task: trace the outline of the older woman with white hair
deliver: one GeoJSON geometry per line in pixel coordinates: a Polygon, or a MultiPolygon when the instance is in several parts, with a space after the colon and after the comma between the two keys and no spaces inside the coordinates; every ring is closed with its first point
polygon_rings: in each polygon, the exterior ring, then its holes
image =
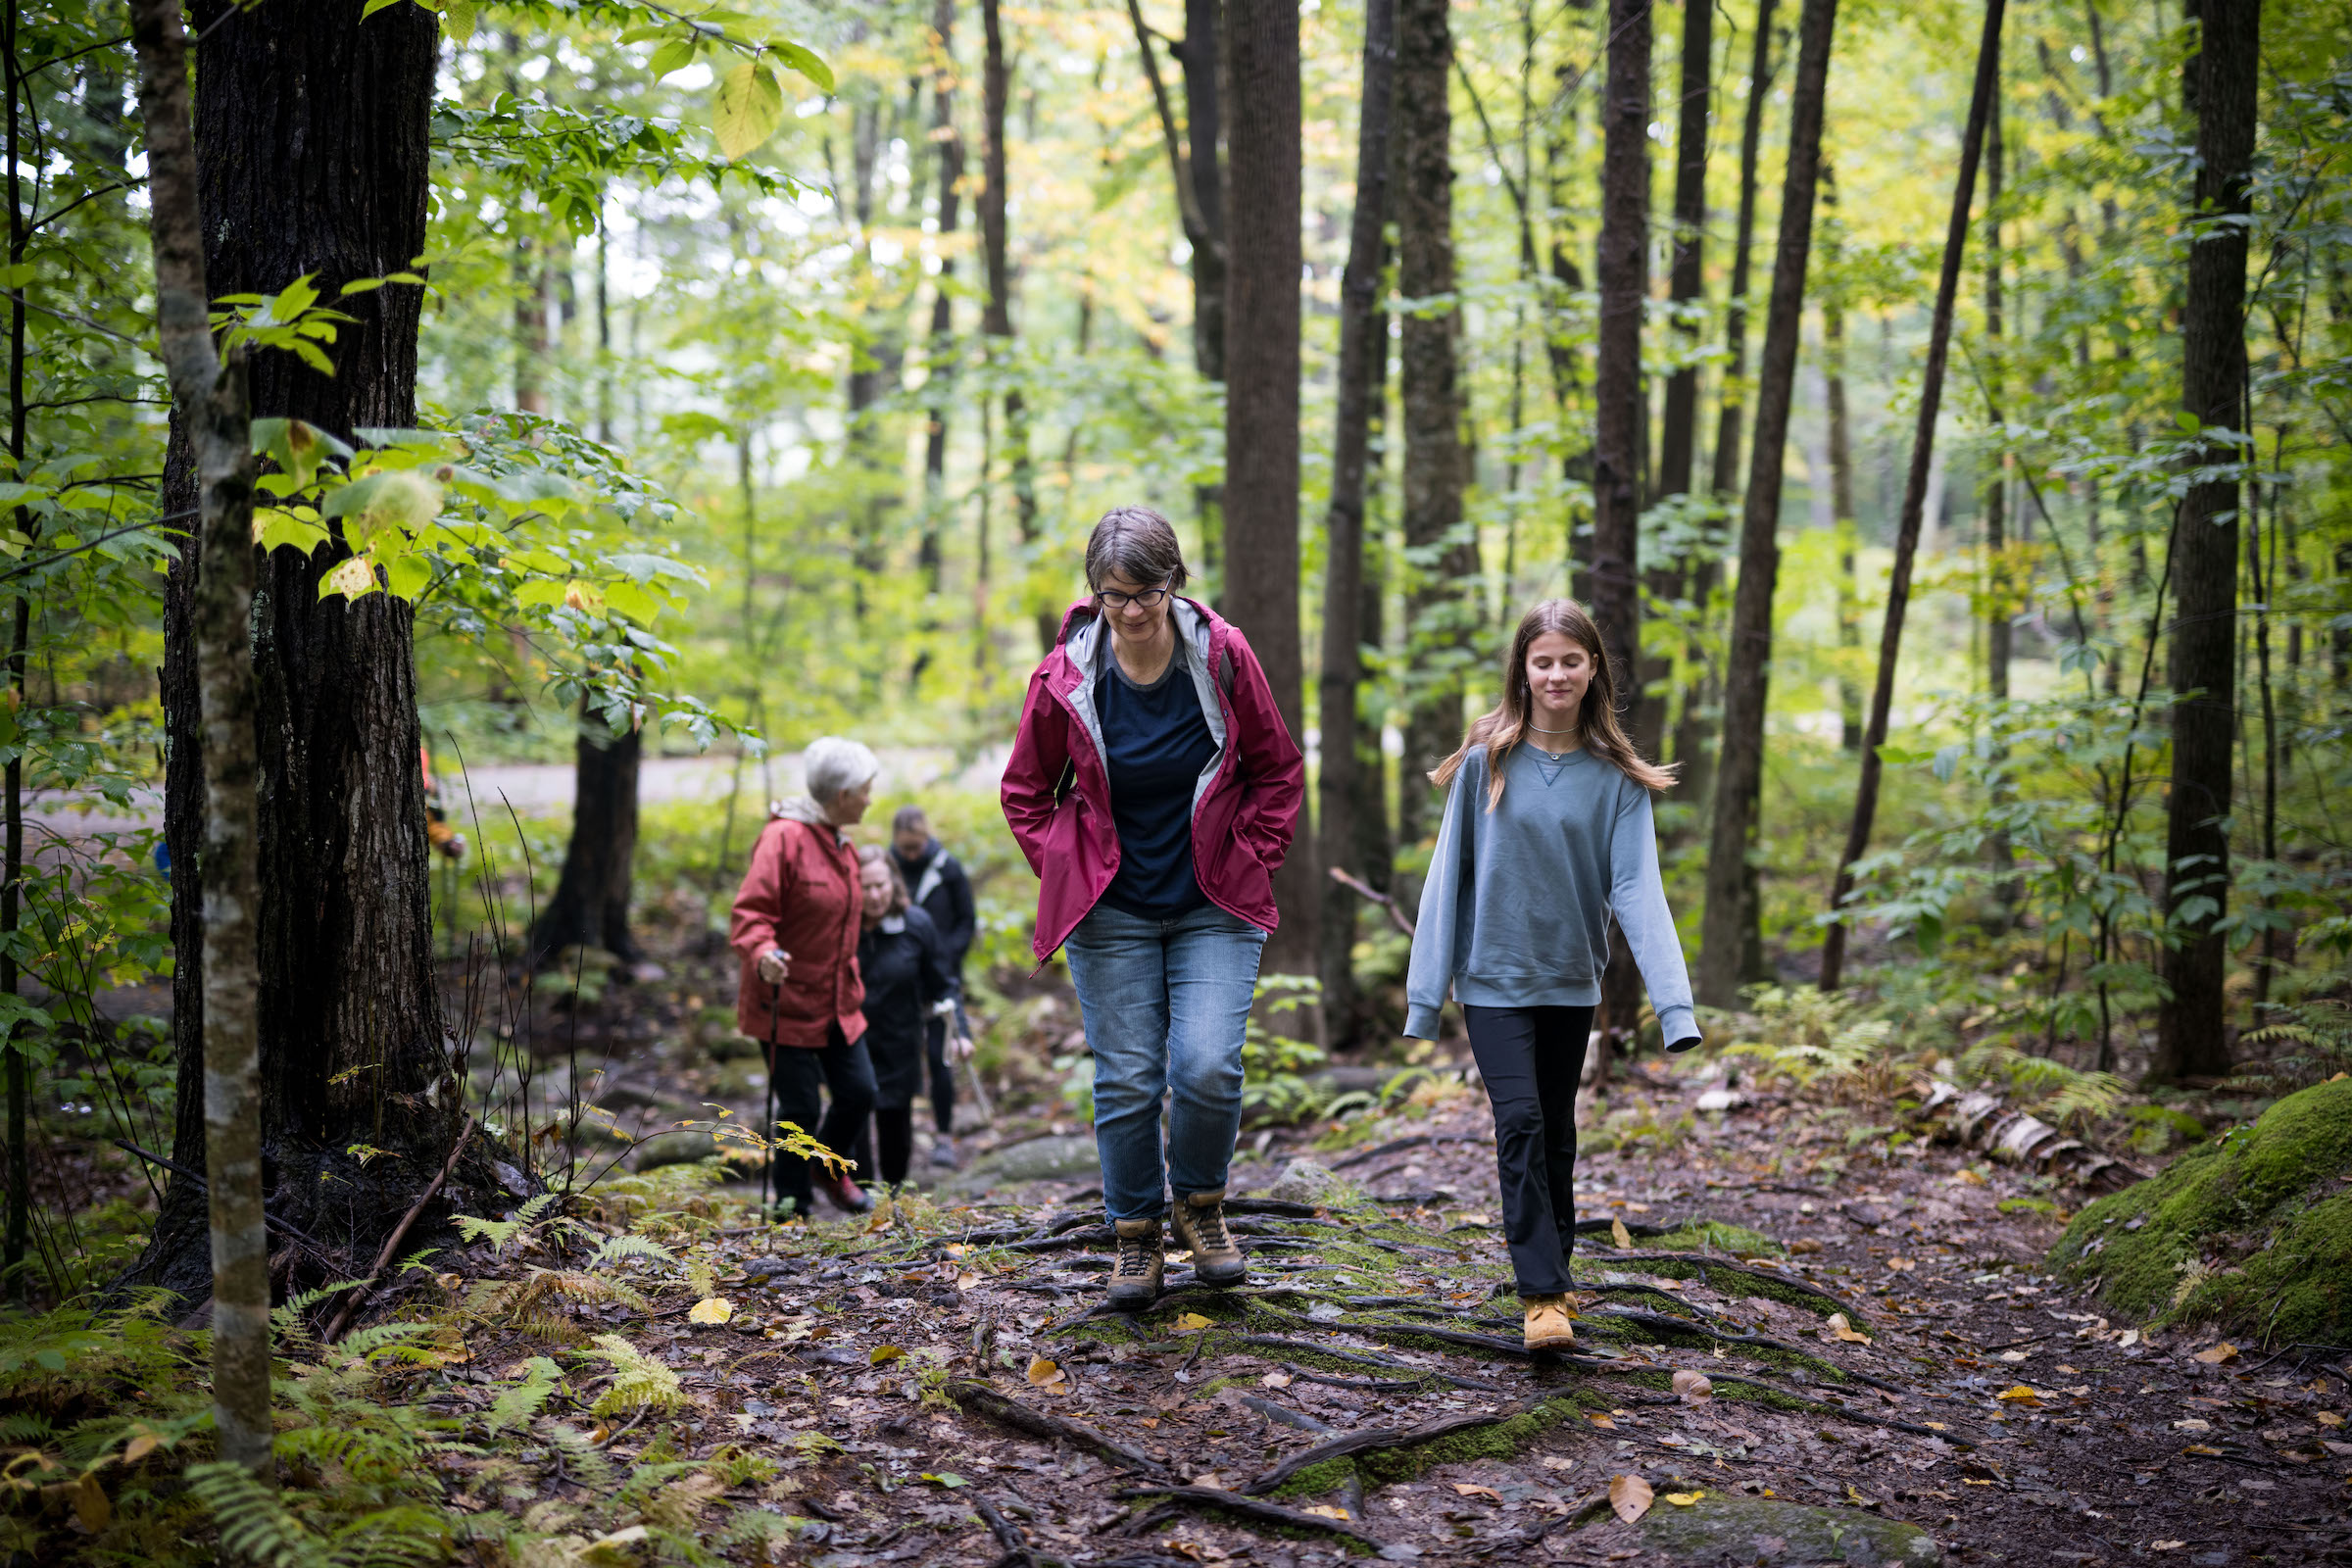
{"type": "MultiPolygon", "coordinates": [[[[774,806],[733,906],[730,942],[741,961],[737,1021],[742,1032],[762,1044],[774,1092],[775,1115],[845,1154],[873,1107],[877,1085],[865,1043],[864,993],[856,959],[861,922],[858,858],[846,830],[861,819],[869,806],[879,762],[867,746],[836,736],[812,741],[804,755],[805,795],[774,806]],[[831,1102],[819,1124],[820,1090],[830,1090],[831,1102]]],[[[829,1176],[800,1156],[779,1152],[770,1161],[777,1197],[805,1216],[819,1185],[836,1206],[853,1213],[869,1210],[873,1201],[849,1175],[829,1176]]]]}

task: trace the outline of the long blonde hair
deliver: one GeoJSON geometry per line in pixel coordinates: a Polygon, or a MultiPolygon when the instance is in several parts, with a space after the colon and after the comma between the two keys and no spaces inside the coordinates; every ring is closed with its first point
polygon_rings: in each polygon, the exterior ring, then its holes
{"type": "Polygon", "coordinates": [[[1501,697],[1495,707],[1470,723],[1461,746],[1431,773],[1432,782],[1441,787],[1449,785],[1474,748],[1487,748],[1489,780],[1487,810],[1494,810],[1504,791],[1503,764],[1523,738],[1532,700],[1526,669],[1529,648],[1538,636],[1557,632],[1585,649],[1594,669],[1578,711],[1585,747],[1646,789],[1663,792],[1674,784],[1677,770],[1643,760],[1623,728],[1617,712],[1614,675],[1602,637],[1590,614],[1572,600],[1552,599],[1534,604],[1523,616],[1503,662],[1501,697]]]}

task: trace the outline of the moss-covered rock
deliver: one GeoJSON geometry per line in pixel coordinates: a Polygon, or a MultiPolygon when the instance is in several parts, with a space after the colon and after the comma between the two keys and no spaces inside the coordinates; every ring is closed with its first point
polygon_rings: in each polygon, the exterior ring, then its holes
{"type": "Polygon", "coordinates": [[[1941,1559],[1937,1542],[1913,1526],[1854,1509],[1814,1507],[1787,1501],[1704,1493],[1690,1506],[1672,1505],[1662,1495],[1637,1527],[1642,1546],[1674,1562],[1709,1563],[1730,1561],[1771,1564],[1847,1563],[1857,1568],[1932,1568],[1941,1559]]]}
{"type": "Polygon", "coordinates": [[[2342,1344],[2352,1333],[2352,1079],[2337,1078],[2282,1099],[2254,1122],[2189,1151],[2158,1176],[2097,1200],[2080,1212],[2049,1257],[2063,1278],[2095,1284],[2097,1297],[2119,1311],[2162,1323],[2209,1324],[2276,1344],[2342,1344]]]}

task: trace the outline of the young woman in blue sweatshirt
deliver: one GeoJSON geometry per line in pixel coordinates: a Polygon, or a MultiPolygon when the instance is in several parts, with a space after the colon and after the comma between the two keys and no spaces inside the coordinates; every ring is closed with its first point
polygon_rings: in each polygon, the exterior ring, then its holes
{"type": "Polygon", "coordinates": [[[1670,1052],[1699,1043],[1685,961],[1660,879],[1650,795],[1672,785],[1673,774],[1640,757],[1618,720],[1614,680],[1598,629],[1586,612],[1568,600],[1548,600],[1526,612],[1504,662],[1501,701],[1470,726],[1461,747],[1430,776],[1449,793],[1423,893],[1407,980],[1407,1036],[1435,1040],[1447,992],[1460,1004],[1475,1057],[1493,1104],[1505,1226],[1530,1350],[1574,1343],[1565,1302],[1574,1234],[1575,1101],[1615,915],[1642,973],[1670,1052]]]}

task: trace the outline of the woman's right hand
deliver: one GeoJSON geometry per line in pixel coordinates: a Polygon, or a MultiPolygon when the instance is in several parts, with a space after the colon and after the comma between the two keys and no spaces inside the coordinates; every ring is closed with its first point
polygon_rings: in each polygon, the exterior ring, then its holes
{"type": "Polygon", "coordinates": [[[769,985],[779,985],[789,976],[790,955],[780,949],[771,949],[758,959],[756,968],[760,980],[769,985]]]}

